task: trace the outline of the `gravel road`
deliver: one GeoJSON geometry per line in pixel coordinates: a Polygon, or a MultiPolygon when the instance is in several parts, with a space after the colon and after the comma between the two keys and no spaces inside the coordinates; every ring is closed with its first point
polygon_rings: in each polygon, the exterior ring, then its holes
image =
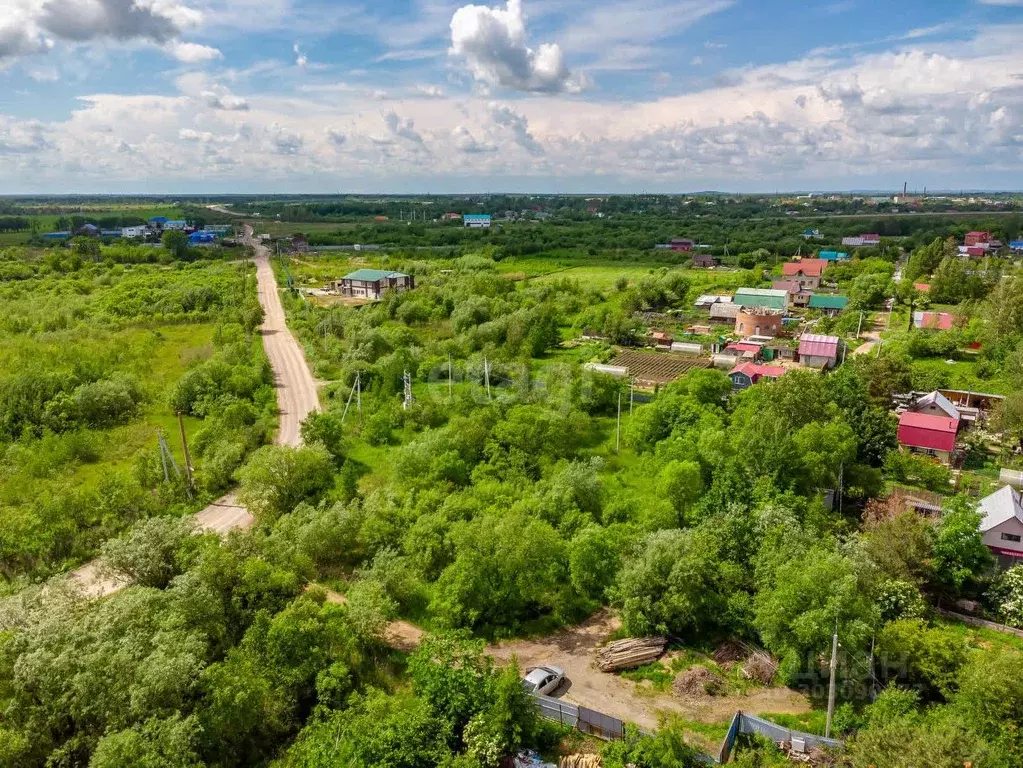
{"type": "MultiPolygon", "coordinates": [[[[309,413],[319,409],[317,388],[301,348],[287,327],[285,315],[270,262],[268,249],[253,238],[252,228],[247,226],[245,238],[255,251],[254,261],[257,267],[258,296],[265,313],[265,320],[260,329],[265,350],[273,369],[280,417],[276,443],[281,445],[298,446],[302,441],[300,430],[301,423],[309,413]]],[[[255,521],[251,514],[239,503],[234,493],[230,493],[206,507],[195,516],[197,529],[225,535],[231,530],[250,528],[255,521]]],[[[97,598],[119,591],[126,584],[104,573],[100,561],[92,561],[73,571],[70,576],[88,597],[97,598]]]]}

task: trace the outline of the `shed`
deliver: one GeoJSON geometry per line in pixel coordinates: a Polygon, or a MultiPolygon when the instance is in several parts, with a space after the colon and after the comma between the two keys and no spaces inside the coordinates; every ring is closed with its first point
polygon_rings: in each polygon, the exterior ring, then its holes
{"type": "Polygon", "coordinates": [[[720,260],[717,258],[708,254],[696,253],[692,259],[692,266],[695,268],[713,268],[720,265],[720,260]]]}
{"type": "Polygon", "coordinates": [[[1010,241],[1009,246],[1010,249],[1015,252],[1023,252],[1023,240],[1013,240],[1015,241],[1010,241]]]}
{"type": "Polygon", "coordinates": [[[932,456],[947,464],[955,447],[960,420],[941,416],[908,411],[900,415],[898,431],[898,443],[904,448],[913,452],[932,456]]]}
{"type": "Polygon", "coordinates": [[[740,307],[734,303],[714,303],[710,309],[709,316],[711,320],[725,322],[733,322],[738,314],[740,307]]]}
{"type": "Polygon", "coordinates": [[[843,311],[847,305],[849,300],[848,297],[840,295],[814,294],[809,299],[808,306],[812,309],[818,309],[829,315],[836,315],[843,311]]]}
{"type": "Polygon", "coordinates": [[[671,343],[671,352],[693,355],[701,355],[703,352],[703,345],[698,343],[690,342],[676,342],[671,343]]]}
{"type": "Polygon", "coordinates": [[[467,228],[491,228],[492,218],[490,214],[465,214],[462,218],[463,226],[467,228]]]}
{"type": "Polygon", "coordinates": [[[953,326],[956,319],[953,315],[946,313],[925,312],[919,311],[913,313],[913,319],[914,327],[920,329],[943,330],[950,330],[953,326]]]}
{"type": "Polygon", "coordinates": [[[798,353],[800,362],[809,367],[824,369],[832,368],[837,364],[838,352],[840,341],[839,337],[814,334],[805,334],[800,337],[798,353]]]}

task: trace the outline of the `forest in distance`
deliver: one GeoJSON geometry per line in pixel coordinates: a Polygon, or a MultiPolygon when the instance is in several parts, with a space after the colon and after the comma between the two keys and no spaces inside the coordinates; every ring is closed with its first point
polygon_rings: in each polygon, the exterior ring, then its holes
{"type": "MultiPolygon", "coordinates": [[[[321,409],[303,423],[301,448],[272,445],[277,416],[274,376],[260,341],[262,314],[248,245],[160,248],[74,239],[65,245],[0,247],[0,519],[0,764],[15,766],[435,766],[493,768],[523,748],[550,758],[596,751],[607,768],[688,768],[716,749],[731,718],[672,699],[672,680],[701,667],[713,682],[699,701],[797,701],[792,712],[757,711],[800,730],[820,733],[827,704],[828,656],[836,623],[841,640],[834,733],[846,743],[831,765],[1012,768],[1023,756],[1023,640],[944,617],[937,608],[968,600],[1000,624],[1023,628],[1023,568],[997,569],[979,531],[978,496],[993,486],[992,467],[1020,468],[1023,402],[1013,383],[1023,371],[1023,271],[1009,258],[964,267],[954,243],[970,223],[942,219],[855,254],[830,277],[852,303],[844,315],[806,314],[804,320],[856,347],[874,318],[891,317],[872,354],[850,355],[826,374],[804,368],[737,392],[726,372],[701,366],[632,400],[629,382],[587,368],[645,344],[652,328],[696,323],[692,302],[702,294],[769,285],[804,240],[788,222],[771,233],[752,220],[721,270],[695,270],[690,255],[655,253],[652,243],[681,234],[679,222],[634,212],[626,224],[589,219],[480,234],[444,226],[355,223],[361,241],[391,241],[395,249],[377,254],[288,252],[273,261],[288,321],[321,388],[321,409]],[[665,714],[651,736],[630,728],[624,740],[602,744],[542,718],[519,681],[525,669],[497,660],[495,647],[556,636],[604,613],[618,622],[614,638],[667,635],[670,654],[662,661],[613,678],[630,699],[665,714]],[[1005,394],[995,418],[1004,445],[997,454],[977,445],[959,470],[899,449],[893,396],[962,383],[1005,394]],[[414,275],[416,288],[356,307],[313,295],[327,280],[368,265],[414,275]],[[196,535],[189,515],[233,488],[256,520],[251,530],[196,535]],[[80,594],[65,574],[97,556],[130,586],[98,601],[80,594]],[[728,642],[763,651],[775,668],[761,683],[713,659],[728,642]],[[179,412],[193,456],[195,487],[163,467],[157,431],[184,463],[177,436],[179,412]],[[913,329],[912,312],[954,311],[963,321],[941,332],[913,329]],[[896,498],[913,491],[938,500],[930,517],[906,510],[896,498]],[[417,647],[396,646],[390,631],[397,620],[423,631],[417,647]],[[417,241],[443,243],[443,252],[414,248],[417,241]]],[[[747,768],[789,765],[774,744],[747,738],[734,759],[747,768]]],[[[734,222],[730,214],[699,220],[717,250],[734,222]]],[[[1013,237],[1009,215],[990,225],[1013,237]]]]}

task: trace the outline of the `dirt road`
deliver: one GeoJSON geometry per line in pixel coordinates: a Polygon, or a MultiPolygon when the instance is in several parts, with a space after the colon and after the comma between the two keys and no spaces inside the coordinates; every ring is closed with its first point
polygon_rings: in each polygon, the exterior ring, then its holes
{"type": "MultiPolygon", "coordinates": [[[[257,267],[258,296],[265,313],[265,320],[260,329],[265,350],[273,369],[280,417],[276,443],[282,445],[297,446],[301,444],[300,424],[306,416],[319,408],[317,388],[301,348],[287,327],[284,311],[280,299],[267,248],[252,238],[252,227],[246,227],[245,239],[255,250],[254,261],[257,267]]],[[[206,507],[195,516],[197,530],[215,532],[223,536],[232,530],[250,528],[255,521],[251,514],[239,503],[234,493],[229,493],[206,507]]],[[[118,592],[126,583],[103,574],[102,564],[98,560],[85,564],[71,573],[70,577],[88,597],[97,598],[118,592]]]]}
{"type": "Polygon", "coordinates": [[[274,372],[280,418],[276,443],[283,445],[296,446],[301,444],[300,425],[309,413],[318,410],[319,406],[317,387],[307,363],[302,349],[287,327],[285,314],[280,299],[267,248],[254,239],[251,226],[246,225],[245,239],[255,250],[254,261],[257,267],[259,299],[265,313],[265,320],[260,329],[265,350],[274,372]]]}

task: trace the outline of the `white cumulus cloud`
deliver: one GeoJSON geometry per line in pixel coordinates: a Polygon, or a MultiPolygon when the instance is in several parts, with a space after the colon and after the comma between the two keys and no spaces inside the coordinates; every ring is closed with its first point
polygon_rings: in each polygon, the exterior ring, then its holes
{"type": "Polygon", "coordinates": [[[587,85],[585,77],[568,69],[561,47],[555,43],[544,43],[532,49],[528,44],[522,0],[509,0],[504,8],[478,5],[467,5],[456,10],[450,22],[451,40],[450,54],[462,60],[474,79],[487,86],[541,93],[579,92],[587,85]]]}
{"type": "Polygon", "coordinates": [[[222,58],[222,54],[220,50],[216,48],[195,43],[181,42],[173,42],[164,49],[180,62],[187,64],[198,64],[222,58]]]}

